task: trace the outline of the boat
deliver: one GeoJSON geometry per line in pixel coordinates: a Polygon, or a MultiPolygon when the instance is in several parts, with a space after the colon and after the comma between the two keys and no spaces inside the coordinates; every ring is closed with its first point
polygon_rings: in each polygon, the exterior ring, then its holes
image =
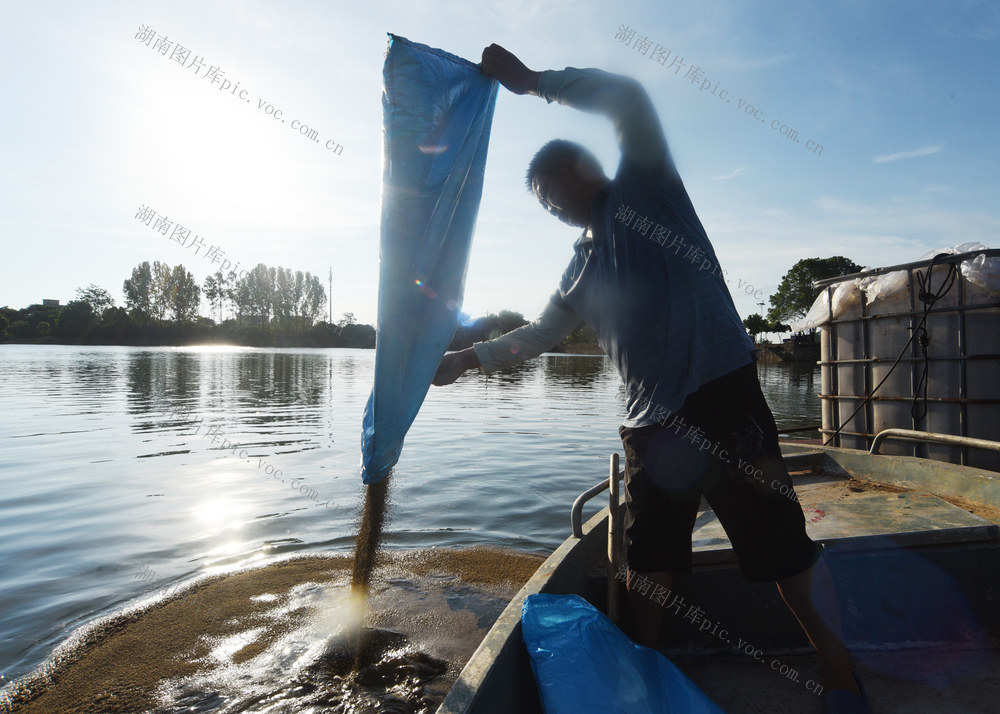
{"type": "MultiPolygon", "coordinates": [[[[1000,451],[1000,442],[892,427],[877,434],[868,450],[787,442],[781,448],[812,537],[823,545],[839,596],[845,636],[875,711],[995,711],[1000,693],[1000,573],[1000,473],[972,466],[882,452],[886,442],[946,444],[976,451],[1000,451]]],[[[677,579],[676,591],[702,611],[699,625],[669,609],[665,615],[659,649],[726,711],[785,712],[820,711],[821,687],[816,656],[773,585],[743,582],[729,540],[709,507],[703,501],[693,533],[694,572],[677,579]]],[[[624,587],[620,582],[618,528],[624,505],[618,502],[618,482],[623,476],[615,453],[608,478],[581,494],[571,509],[572,533],[546,560],[505,609],[464,668],[438,710],[439,714],[529,714],[543,711],[521,632],[521,609],[526,597],[535,593],[578,594],[615,619],[624,587]],[[609,504],[584,522],[584,504],[608,490],[609,504]]]]}

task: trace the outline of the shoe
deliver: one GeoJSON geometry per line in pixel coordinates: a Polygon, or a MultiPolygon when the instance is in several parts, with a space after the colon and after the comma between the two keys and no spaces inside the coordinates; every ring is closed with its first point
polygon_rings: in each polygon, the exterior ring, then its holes
{"type": "Polygon", "coordinates": [[[852,673],[860,694],[844,690],[829,690],[822,695],[823,705],[823,714],[872,714],[866,691],[856,671],[852,673]]]}

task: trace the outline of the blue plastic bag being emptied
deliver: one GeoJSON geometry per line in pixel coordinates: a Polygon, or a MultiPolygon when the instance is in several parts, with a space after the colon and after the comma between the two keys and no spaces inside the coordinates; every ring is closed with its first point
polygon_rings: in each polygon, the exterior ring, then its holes
{"type": "Polygon", "coordinates": [[[722,714],[722,710],[715,704],[667,658],[654,650],[635,644],[601,612],[578,595],[533,594],[526,599],[522,607],[522,633],[546,714],[578,714],[586,712],[670,713],[722,714]]]}
{"type": "Polygon", "coordinates": [[[362,440],[362,481],[368,485],[384,479],[399,458],[405,434],[415,418],[458,323],[470,247],[481,196],[489,136],[498,85],[467,60],[390,34],[389,47],[384,64],[383,121],[384,144],[379,286],[374,386],[364,412],[362,440]]]}

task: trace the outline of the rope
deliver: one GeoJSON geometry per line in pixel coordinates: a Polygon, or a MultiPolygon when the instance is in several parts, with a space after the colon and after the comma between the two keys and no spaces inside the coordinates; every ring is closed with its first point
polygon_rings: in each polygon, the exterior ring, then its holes
{"type": "Polygon", "coordinates": [[[917,273],[920,289],[918,296],[924,305],[924,312],[920,323],[915,330],[918,334],[918,341],[923,359],[922,370],[915,389],[911,409],[911,417],[917,421],[924,419],[927,412],[927,391],[929,364],[930,360],[928,351],[929,339],[925,324],[928,315],[934,303],[946,295],[954,284],[958,271],[955,264],[949,264],[946,274],[937,292],[931,290],[932,271],[936,261],[945,254],[938,254],[931,261],[925,278],[923,274],[917,273]]]}

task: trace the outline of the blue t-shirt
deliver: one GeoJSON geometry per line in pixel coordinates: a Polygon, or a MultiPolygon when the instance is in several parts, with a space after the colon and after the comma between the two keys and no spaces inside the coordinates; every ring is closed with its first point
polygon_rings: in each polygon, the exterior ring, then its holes
{"type": "Polygon", "coordinates": [[[638,427],[660,422],[700,386],[750,363],[755,348],[738,315],[718,261],[668,153],[657,169],[646,169],[623,157],[615,178],[599,190],[592,203],[591,238],[585,233],[574,245],[576,253],[564,273],[553,300],[566,306],[597,331],[599,343],[619,370],[627,392],[627,427],[638,427]]]}

